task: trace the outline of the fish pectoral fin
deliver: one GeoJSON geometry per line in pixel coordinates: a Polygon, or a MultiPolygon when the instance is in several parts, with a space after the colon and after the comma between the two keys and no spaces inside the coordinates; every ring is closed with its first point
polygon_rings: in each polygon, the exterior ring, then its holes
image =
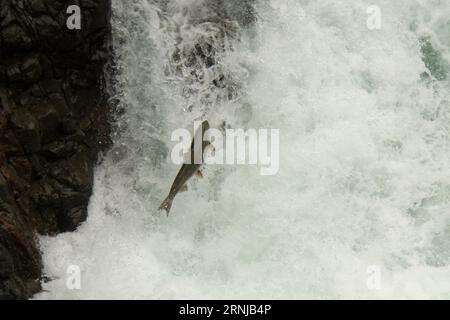
{"type": "Polygon", "coordinates": [[[195,174],[198,178],[203,178],[203,175],[201,171],[199,170],[197,170],[195,174]]]}
{"type": "Polygon", "coordinates": [[[184,192],[188,191],[188,187],[187,184],[185,184],[181,187],[179,192],[184,192]]]}

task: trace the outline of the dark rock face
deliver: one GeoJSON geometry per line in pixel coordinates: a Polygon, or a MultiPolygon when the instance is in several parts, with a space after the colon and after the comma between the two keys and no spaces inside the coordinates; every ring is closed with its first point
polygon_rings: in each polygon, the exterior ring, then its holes
{"type": "Polygon", "coordinates": [[[74,230],[86,219],[88,202],[92,189],[93,171],[99,152],[109,145],[109,110],[102,88],[104,82],[103,69],[108,56],[107,46],[110,30],[110,0],[0,0],[0,298],[27,298],[40,289],[42,263],[36,240],[36,233],[53,235],[57,233],[74,230]],[[81,30],[68,30],[66,23],[68,18],[67,7],[76,4],[81,8],[81,30]]]}

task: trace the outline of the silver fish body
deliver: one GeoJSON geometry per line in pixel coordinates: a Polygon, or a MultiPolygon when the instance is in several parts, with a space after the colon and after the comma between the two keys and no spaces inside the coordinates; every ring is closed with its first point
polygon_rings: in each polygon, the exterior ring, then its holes
{"type": "Polygon", "coordinates": [[[209,128],[209,124],[206,120],[202,122],[201,127],[196,132],[192,141],[190,151],[190,163],[183,164],[175,178],[170,190],[169,194],[162,203],[159,208],[159,210],[165,210],[168,215],[172,206],[172,203],[175,197],[178,193],[183,191],[187,188],[186,184],[189,180],[194,174],[199,173],[199,170],[203,164],[203,154],[204,150],[209,143],[208,141],[204,141],[203,137],[205,133],[209,128]],[[194,141],[201,141],[201,159],[200,163],[194,163],[200,161],[194,161],[195,147],[196,147],[194,141]],[[197,135],[200,134],[201,129],[202,138],[198,139],[197,135]]]}

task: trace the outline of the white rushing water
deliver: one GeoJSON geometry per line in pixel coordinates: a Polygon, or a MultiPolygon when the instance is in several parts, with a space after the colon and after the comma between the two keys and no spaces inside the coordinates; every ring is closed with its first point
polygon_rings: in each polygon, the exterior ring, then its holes
{"type": "MultiPolygon", "coordinates": [[[[256,22],[247,26],[227,21],[226,34],[212,18],[211,0],[204,4],[199,0],[176,0],[163,5],[151,0],[114,0],[113,33],[118,71],[115,92],[125,112],[118,120],[118,134],[113,148],[96,170],[94,192],[90,202],[88,220],[75,232],[40,238],[46,274],[52,281],[43,284],[44,290],[34,298],[89,299],[93,298],[160,299],[187,298],[450,298],[450,94],[450,2],[434,0],[377,1],[283,0],[255,1],[254,7],[256,22]],[[176,197],[169,217],[156,209],[167,194],[179,167],[170,162],[171,132],[178,128],[192,129],[193,120],[203,115],[216,127],[223,119],[233,127],[280,129],[280,170],[275,176],[261,176],[256,166],[212,166],[205,168],[204,179],[190,182],[190,190],[176,197]],[[189,51],[204,39],[215,51],[216,64],[208,68],[205,63],[189,64],[189,51]],[[372,31],[367,26],[367,7],[377,5],[381,10],[381,29],[372,31]],[[71,265],[80,267],[82,288],[73,291],[67,285],[71,265]],[[224,75],[224,85],[214,86],[211,82],[224,75]]],[[[241,1],[228,1],[228,12],[241,14],[245,11],[241,1]]]]}

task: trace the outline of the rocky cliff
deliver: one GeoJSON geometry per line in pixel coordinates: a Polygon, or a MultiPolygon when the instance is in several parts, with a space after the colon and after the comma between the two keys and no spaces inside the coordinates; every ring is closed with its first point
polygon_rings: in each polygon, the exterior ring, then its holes
{"type": "Polygon", "coordinates": [[[74,230],[86,218],[88,201],[92,190],[93,168],[99,157],[99,153],[109,144],[109,110],[103,89],[104,85],[103,70],[108,57],[107,47],[110,31],[110,0],[0,0],[0,298],[27,298],[39,290],[42,277],[42,266],[36,234],[52,235],[62,232],[74,230]],[[81,29],[68,29],[67,20],[71,15],[66,10],[71,4],[80,7],[81,29]]]}

